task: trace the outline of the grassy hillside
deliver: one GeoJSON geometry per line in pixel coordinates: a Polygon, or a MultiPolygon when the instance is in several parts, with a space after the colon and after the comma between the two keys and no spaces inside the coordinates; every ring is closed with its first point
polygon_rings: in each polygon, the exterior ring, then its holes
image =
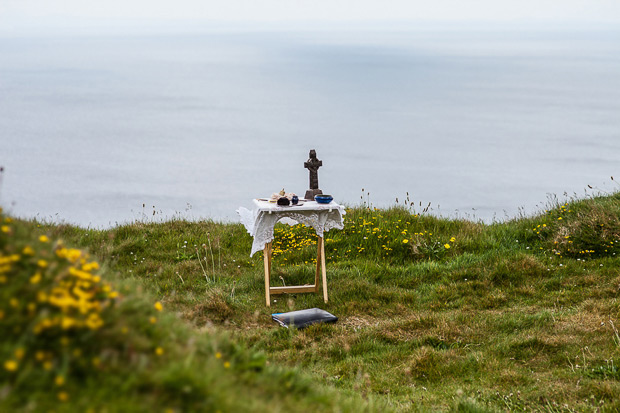
{"type": "MultiPolygon", "coordinates": [[[[69,412],[84,411],[88,412],[293,411],[370,411],[382,408],[380,404],[328,388],[309,374],[270,363],[262,352],[245,348],[219,329],[203,325],[199,330],[180,322],[174,306],[157,298],[148,285],[111,259],[100,269],[99,261],[82,250],[66,246],[78,243],[66,232],[66,242],[60,241],[59,234],[69,228],[43,228],[33,222],[16,222],[9,217],[0,216],[0,411],[69,412]]],[[[86,232],[72,228],[73,234],[86,232]]]]}
{"type": "MultiPolygon", "coordinates": [[[[275,296],[270,310],[264,303],[262,255],[249,256],[251,239],[241,225],[177,220],[163,223],[138,222],[103,231],[33,222],[7,222],[0,237],[3,258],[19,255],[1,287],[1,333],[8,338],[0,346],[4,369],[0,374],[0,406],[30,405],[33,410],[90,407],[112,411],[129,406],[139,410],[207,410],[236,411],[244,409],[313,411],[454,410],[468,411],[525,410],[564,411],[619,410],[620,308],[620,194],[554,205],[538,216],[489,225],[420,215],[406,206],[383,210],[361,207],[347,210],[345,230],[326,233],[330,303],[324,304],[320,295],[308,294],[275,296]],[[100,304],[101,327],[88,327],[89,313],[81,314],[83,323],[64,330],[61,322],[45,330],[45,341],[34,330],[39,321],[64,312],[63,308],[36,302],[40,284],[47,283],[48,291],[63,280],[64,268],[85,265],[59,256],[55,239],[89,252],[105,268],[89,271],[110,287],[88,286],[100,304]],[[321,307],[340,317],[339,323],[296,331],[284,330],[271,321],[270,313],[313,307],[321,307]],[[27,244],[36,249],[33,256],[23,253],[27,244]],[[39,259],[55,262],[41,269],[39,259]],[[37,359],[37,351],[48,351],[42,361],[37,359]],[[7,368],[6,362],[14,360],[18,368],[7,368]],[[49,238],[49,244],[37,240],[42,234],[49,238]],[[38,270],[42,281],[31,283],[38,270]],[[19,296],[18,308],[10,302],[19,296]]],[[[273,285],[313,282],[316,237],[306,227],[277,225],[273,285]]]]}

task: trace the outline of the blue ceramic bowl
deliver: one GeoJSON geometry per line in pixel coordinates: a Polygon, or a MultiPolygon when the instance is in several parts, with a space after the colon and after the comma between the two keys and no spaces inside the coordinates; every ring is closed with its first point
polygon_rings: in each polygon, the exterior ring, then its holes
{"type": "Polygon", "coordinates": [[[324,204],[329,204],[333,199],[334,198],[330,195],[320,194],[319,195],[315,195],[315,200],[317,203],[324,204]]]}

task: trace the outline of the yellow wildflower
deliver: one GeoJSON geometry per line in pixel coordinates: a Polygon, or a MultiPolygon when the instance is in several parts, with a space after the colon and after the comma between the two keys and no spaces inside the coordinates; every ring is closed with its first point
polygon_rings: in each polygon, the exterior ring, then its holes
{"type": "Polygon", "coordinates": [[[37,265],[41,268],[46,268],[48,265],[47,261],[43,259],[41,259],[37,261],[37,265]]]}
{"type": "Polygon", "coordinates": [[[404,239],[402,242],[405,244],[409,242],[409,240],[408,239],[404,239]]]}
{"type": "Polygon", "coordinates": [[[63,392],[58,393],[58,399],[63,402],[67,401],[69,397],[68,393],[63,391],[63,392]]]}
{"type": "Polygon", "coordinates": [[[69,317],[63,317],[61,323],[62,330],[63,329],[68,329],[76,325],[76,320],[69,317]]]}
{"type": "MultiPolygon", "coordinates": [[[[9,223],[13,222],[12,218],[8,217],[5,217],[4,221],[7,223],[9,223]]],[[[1,213],[1,209],[0,211],[1,213]]]]}
{"type": "Polygon", "coordinates": [[[93,276],[89,273],[85,271],[79,270],[73,267],[69,267],[69,273],[74,276],[82,280],[88,281],[92,280],[93,276]]]}
{"type": "Polygon", "coordinates": [[[43,368],[46,370],[51,370],[53,366],[53,363],[50,361],[45,361],[43,365],[43,368]]]}
{"type": "Polygon", "coordinates": [[[155,354],[159,356],[163,355],[164,353],[164,349],[161,347],[157,347],[155,350],[155,354]]]}
{"type": "Polygon", "coordinates": [[[456,238],[455,237],[451,237],[450,240],[450,242],[455,242],[456,240],[456,238]]]}
{"type": "Polygon", "coordinates": [[[1,231],[4,233],[9,233],[10,231],[10,227],[6,225],[2,225],[1,227],[1,231]]]}
{"type": "Polygon", "coordinates": [[[61,386],[64,385],[65,381],[64,377],[60,375],[55,378],[55,383],[57,386],[61,386]]]}
{"type": "Polygon", "coordinates": [[[156,310],[161,312],[163,309],[163,305],[162,307],[161,301],[160,303],[159,301],[154,304],[154,307],[156,310]]]}
{"type": "Polygon", "coordinates": [[[151,324],[155,324],[157,322],[157,318],[153,316],[151,316],[149,320],[151,324]]]}
{"type": "Polygon", "coordinates": [[[45,353],[42,351],[37,351],[35,354],[35,359],[39,361],[43,361],[45,357],[45,353]]]}
{"type": "Polygon", "coordinates": [[[19,360],[21,360],[24,356],[25,352],[23,348],[19,348],[15,350],[15,357],[19,360]]]}
{"type": "Polygon", "coordinates": [[[41,280],[41,274],[38,272],[37,271],[30,279],[30,283],[33,284],[38,284],[41,280]]]}
{"type": "Polygon", "coordinates": [[[13,298],[11,298],[9,302],[10,306],[15,308],[18,307],[19,303],[19,301],[17,299],[13,298]]]}
{"type": "Polygon", "coordinates": [[[65,258],[72,263],[75,263],[80,257],[82,253],[81,250],[75,249],[68,249],[64,247],[63,247],[56,250],[56,255],[60,258],[65,258]]]}
{"type": "Polygon", "coordinates": [[[229,361],[225,361],[227,362],[224,362],[224,366],[226,369],[230,368],[231,364],[229,361]]]}
{"type": "Polygon", "coordinates": [[[9,360],[4,363],[4,368],[9,371],[16,371],[18,367],[18,363],[16,361],[12,360],[9,360]]]}
{"type": "Polygon", "coordinates": [[[83,265],[82,268],[83,271],[90,271],[99,269],[99,265],[98,263],[93,261],[93,262],[88,263],[83,265]]]}
{"type": "Polygon", "coordinates": [[[49,238],[45,235],[41,235],[39,238],[39,241],[43,243],[45,243],[49,242],[49,238]]]}
{"type": "Polygon", "coordinates": [[[86,324],[90,329],[95,330],[101,327],[104,323],[102,319],[96,314],[90,314],[86,322],[86,324]]]}
{"type": "Polygon", "coordinates": [[[452,247],[447,243],[445,245],[444,243],[444,247],[447,249],[449,249],[452,247]]]}
{"type": "Polygon", "coordinates": [[[35,252],[31,246],[27,246],[22,250],[22,254],[26,255],[30,255],[31,256],[35,254],[35,252]]]}
{"type": "Polygon", "coordinates": [[[216,358],[219,359],[223,356],[222,355],[220,352],[216,352],[215,355],[216,358]]]}

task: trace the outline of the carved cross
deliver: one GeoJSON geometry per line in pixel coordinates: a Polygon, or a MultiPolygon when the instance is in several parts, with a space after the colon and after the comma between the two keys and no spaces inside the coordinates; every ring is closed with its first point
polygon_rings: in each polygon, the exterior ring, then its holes
{"type": "Polygon", "coordinates": [[[314,150],[310,150],[309,157],[308,161],[304,162],[304,167],[309,170],[309,177],[310,189],[314,190],[319,188],[318,181],[318,170],[322,165],[322,161],[318,160],[316,155],[316,151],[314,150]]]}

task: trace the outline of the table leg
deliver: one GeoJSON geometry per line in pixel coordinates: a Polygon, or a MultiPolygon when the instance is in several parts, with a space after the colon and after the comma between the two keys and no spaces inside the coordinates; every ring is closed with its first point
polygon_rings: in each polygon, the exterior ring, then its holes
{"type": "Polygon", "coordinates": [[[323,238],[319,236],[317,243],[317,254],[316,265],[315,280],[314,284],[315,288],[315,293],[318,293],[319,290],[320,278],[321,267],[323,238]]]}
{"type": "Polygon", "coordinates": [[[271,262],[272,248],[272,244],[270,241],[265,247],[263,251],[264,257],[265,281],[265,291],[266,303],[267,307],[270,307],[270,282],[271,262]]]}
{"type": "Polygon", "coordinates": [[[326,270],[326,259],[325,254],[324,241],[322,237],[319,237],[320,241],[320,250],[321,260],[322,278],[323,290],[324,302],[327,303],[328,301],[327,285],[326,270]]]}

